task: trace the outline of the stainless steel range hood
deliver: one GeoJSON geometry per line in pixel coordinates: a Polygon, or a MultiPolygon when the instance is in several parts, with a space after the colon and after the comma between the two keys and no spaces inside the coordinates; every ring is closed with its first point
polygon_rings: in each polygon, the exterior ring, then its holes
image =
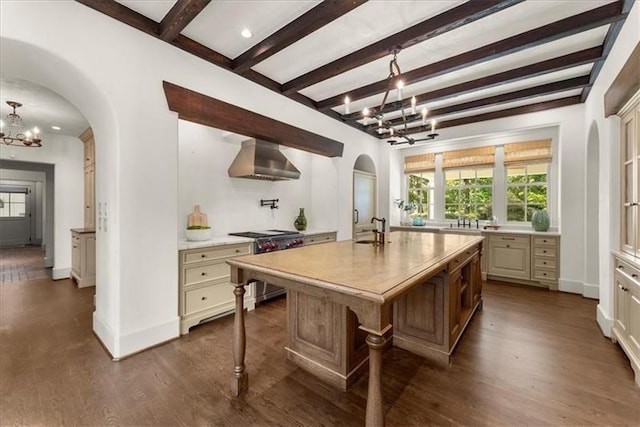
{"type": "Polygon", "coordinates": [[[262,140],[250,139],[242,142],[240,151],[228,169],[228,176],[233,177],[275,181],[280,180],[298,179],[300,176],[300,172],[280,151],[278,145],[262,140]]]}

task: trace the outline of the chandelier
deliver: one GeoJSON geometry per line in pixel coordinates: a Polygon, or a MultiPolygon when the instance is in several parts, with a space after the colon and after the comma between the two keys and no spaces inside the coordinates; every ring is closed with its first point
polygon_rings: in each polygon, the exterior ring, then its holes
{"type": "MultiPolygon", "coordinates": [[[[389,64],[389,74],[387,78],[388,82],[387,88],[379,108],[364,108],[362,114],[366,127],[371,119],[377,121],[377,134],[389,133],[387,142],[391,145],[407,144],[412,145],[416,142],[435,139],[438,135],[435,131],[436,119],[430,120],[430,133],[425,137],[417,139],[410,136],[408,124],[415,121],[421,120],[421,125],[411,127],[411,133],[415,133],[428,130],[427,119],[428,109],[424,107],[418,115],[416,109],[416,96],[411,97],[411,107],[409,113],[405,112],[404,103],[402,97],[402,91],[404,84],[401,78],[401,71],[397,61],[397,55],[400,51],[399,47],[392,51],[393,57],[389,64]],[[393,106],[399,106],[401,113],[401,118],[400,127],[396,128],[398,125],[398,119],[394,123],[385,117],[384,113],[388,98],[390,93],[395,86],[397,93],[397,101],[393,106]]],[[[348,111],[349,99],[348,96],[345,100],[347,113],[348,111]]]]}
{"type": "Polygon", "coordinates": [[[18,145],[20,143],[26,147],[41,147],[42,145],[39,135],[40,133],[39,129],[35,127],[31,130],[27,130],[23,132],[24,125],[22,119],[19,114],[16,113],[16,108],[22,107],[21,103],[13,101],[7,101],[7,104],[14,110],[6,116],[6,123],[0,120],[0,139],[7,145],[18,145]],[[5,126],[9,128],[5,131],[5,126]]]}

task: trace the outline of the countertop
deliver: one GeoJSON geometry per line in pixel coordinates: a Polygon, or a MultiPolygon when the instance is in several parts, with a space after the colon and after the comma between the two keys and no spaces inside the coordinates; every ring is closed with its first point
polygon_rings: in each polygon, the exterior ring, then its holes
{"type": "Polygon", "coordinates": [[[331,233],[337,233],[337,230],[325,229],[308,229],[300,232],[304,235],[306,236],[318,234],[331,233]]]}
{"type": "Polygon", "coordinates": [[[398,231],[388,234],[388,243],[383,246],[376,246],[369,244],[358,244],[351,240],[314,245],[304,246],[291,251],[279,251],[262,254],[236,257],[226,262],[235,267],[251,271],[262,272],[310,286],[329,289],[334,292],[380,303],[394,298],[416,283],[437,273],[451,260],[466,250],[482,241],[484,237],[480,236],[433,233],[415,233],[398,231]]]}
{"type": "Polygon", "coordinates": [[[464,228],[441,226],[392,226],[391,229],[399,231],[417,231],[437,233],[460,234],[480,235],[501,234],[535,235],[538,236],[561,236],[560,232],[553,230],[544,232],[540,232],[530,229],[501,228],[497,230],[492,229],[472,228],[464,228]]]}
{"type": "Polygon", "coordinates": [[[210,240],[200,241],[191,241],[183,239],[178,241],[178,250],[194,249],[213,246],[217,246],[229,244],[249,243],[253,243],[254,239],[242,237],[225,235],[219,236],[211,236],[210,240]]]}
{"type": "Polygon", "coordinates": [[[90,233],[95,233],[95,229],[93,228],[72,228],[71,231],[77,233],[81,234],[90,233]]]}

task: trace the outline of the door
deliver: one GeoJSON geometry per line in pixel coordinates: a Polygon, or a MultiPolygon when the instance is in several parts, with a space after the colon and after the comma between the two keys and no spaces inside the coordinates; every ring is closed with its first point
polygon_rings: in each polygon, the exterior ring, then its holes
{"type": "Polygon", "coordinates": [[[376,214],[376,176],[366,172],[358,171],[354,171],[353,200],[354,209],[353,216],[353,230],[354,238],[359,233],[370,232],[373,228],[371,220],[376,214]]]}
{"type": "Polygon", "coordinates": [[[0,190],[0,246],[10,246],[31,244],[31,214],[29,192],[29,186],[13,186],[1,185],[0,190]]]}

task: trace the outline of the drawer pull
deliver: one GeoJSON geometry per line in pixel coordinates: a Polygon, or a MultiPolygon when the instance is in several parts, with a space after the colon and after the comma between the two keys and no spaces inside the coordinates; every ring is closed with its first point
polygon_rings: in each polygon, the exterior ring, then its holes
{"type": "Polygon", "coordinates": [[[206,272],[202,272],[201,275],[202,276],[206,276],[207,273],[206,272]]]}
{"type": "Polygon", "coordinates": [[[542,241],[545,243],[547,243],[547,240],[545,239],[542,241]]]}
{"type": "Polygon", "coordinates": [[[624,266],[623,265],[619,265],[618,268],[618,269],[623,270],[624,270],[624,266]]]}
{"type": "Polygon", "coordinates": [[[240,252],[240,249],[236,249],[235,252],[238,253],[240,252]]]}
{"type": "Polygon", "coordinates": [[[639,276],[636,274],[632,274],[631,277],[635,279],[636,278],[639,276]]]}
{"type": "Polygon", "coordinates": [[[204,296],[200,298],[202,299],[201,300],[203,301],[207,299],[208,298],[204,296]]]}
{"type": "Polygon", "coordinates": [[[201,254],[201,258],[206,258],[206,254],[201,254]]]}
{"type": "Polygon", "coordinates": [[[547,253],[547,251],[545,250],[543,250],[543,253],[547,253]]]}
{"type": "Polygon", "coordinates": [[[510,248],[510,245],[506,245],[507,248],[510,248]]]}
{"type": "Polygon", "coordinates": [[[515,238],[513,237],[502,237],[502,240],[515,240],[515,238]]]}
{"type": "Polygon", "coordinates": [[[546,265],[547,263],[548,262],[544,261],[543,264],[546,265]]]}

